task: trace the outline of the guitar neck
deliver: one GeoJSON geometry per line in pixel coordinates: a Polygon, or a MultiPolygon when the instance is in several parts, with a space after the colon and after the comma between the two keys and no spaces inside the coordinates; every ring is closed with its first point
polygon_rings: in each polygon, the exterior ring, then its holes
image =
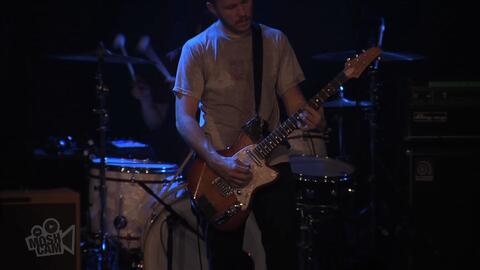
{"type": "MultiPolygon", "coordinates": [[[[291,132],[297,128],[297,122],[301,122],[300,114],[305,110],[300,109],[293,114],[287,119],[283,122],[272,132],[257,145],[254,149],[252,153],[258,159],[265,160],[275,148],[286,139],[291,132]]],[[[325,86],[314,96],[307,103],[316,110],[331,96],[337,92],[339,87],[349,79],[342,70],[333,80],[332,80],[325,86]]]]}

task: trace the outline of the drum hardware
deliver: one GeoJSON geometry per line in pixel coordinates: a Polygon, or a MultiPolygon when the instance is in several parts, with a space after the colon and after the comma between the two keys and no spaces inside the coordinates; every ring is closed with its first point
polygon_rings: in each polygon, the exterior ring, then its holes
{"type": "Polygon", "coordinates": [[[309,269],[313,270],[313,249],[314,229],[311,215],[308,214],[303,207],[298,207],[298,204],[296,209],[300,216],[299,227],[299,239],[297,245],[299,249],[298,257],[298,261],[299,269],[305,269],[305,270],[309,269]]]}
{"type": "MultiPolygon", "coordinates": [[[[106,104],[109,91],[108,87],[104,83],[102,74],[104,64],[122,64],[126,63],[135,64],[146,64],[151,62],[143,59],[119,55],[114,54],[105,48],[103,42],[100,42],[95,52],[82,54],[72,55],[61,54],[51,55],[51,57],[62,60],[86,62],[93,62],[97,63],[97,69],[95,77],[96,83],[96,94],[97,104],[93,111],[99,117],[99,125],[97,129],[99,137],[98,157],[100,161],[99,172],[100,183],[98,187],[99,191],[100,211],[99,218],[100,240],[98,256],[98,265],[99,269],[109,269],[111,264],[109,262],[110,243],[107,238],[105,219],[106,195],[106,166],[105,162],[106,154],[106,135],[109,117],[106,104]]],[[[118,226],[122,227],[122,220],[119,220],[118,226]]]]}
{"type": "Polygon", "coordinates": [[[125,216],[121,215],[115,217],[114,222],[114,227],[118,230],[124,229],[127,225],[127,220],[125,216]]]}
{"type": "MultiPolygon", "coordinates": [[[[419,54],[411,53],[400,52],[388,51],[383,51],[380,57],[380,61],[385,62],[409,62],[421,60],[425,58],[425,56],[419,54]]],[[[346,51],[320,53],[313,56],[314,61],[315,60],[329,62],[343,62],[347,59],[355,56],[358,52],[354,50],[348,50],[346,51]]]]}
{"type": "Polygon", "coordinates": [[[106,195],[106,166],[105,162],[106,154],[106,134],[108,123],[108,115],[106,103],[106,97],[109,90],[104,84],[102,72],[106,51],[102,42],[100,42],[97,52],[98,63],[96,77],[97,84],[96,87],[96,94],[98,105],[98,107],[94,109],[94,113],[98,114],[99,120],[99,129],[98,127],[100,145],[99,149],[100,165],[100,193],[100,235],[101,239],[99,257],[98,255],[99,264],[98,264],[101,270],[105,269],[109,269],[109,264],[107,260],[109,253],[107,242],[107,237],[105,229],[105,217],[106,195]]]}
{"type": "Polygon", "coordinates": [[[337,98],[326,102],[322,105],[326,108],[343,108],[354,107],[367,108],[372,106],[372,103],[369,101],[353,101],[346,98],[344,96],[343,86],[340,86],[338,93],[339,93],[337,98]]]}
{"type": "Polygon", "coordinates": [[[367,112],[371,110],[373,102],[367,101],[350,100],[344,97],[344,89],[341,85],[338,90],[338,98],[324,103],[324,107],[329,110],[331,110],[332,116],[333,114],[333,119],[336,124],[336,129],[337,133],[335,138],[337,139],[336,145],[338,148],[338,152],[336,153],[336,157],[342,160],[349,161],[351,157],[349,155],[348,142],[345,137],[346,132],[344,128],[348,129],[348,125],[345,120],[345,115],[351,112],[367,112]]]}
{"type": "MultiPolygon", "coordinates": [[[[157,193],[161,192],[169,184],[180,181],[182,177],[171,178],[177,170],[177,164],[156,162],[148,160],[142,160],[112,157],[106,157],[106,198],[107,196],[106,207],[107,211],[105,215],[105,230],[109,237],[116,237],[123,248],[129,249],[140,248],[140,239],[143,233],[143,221],[147,219],[152,206],[157,202],[134,182],[145,182],[157,193]]],[[[98,216],[100,211],[100,207],[98,199],[99,183],[99,172],[100,158],[90,158],[91,167],[88,173],[90,180],[90,206],[89,210],[91,223],[90,232],[99,232],[98,216]]]]}
{"type": "Polygon", "coordinates": [[[167,265],[168,263],[167,269],[172,270],[173,260],[173,232],[174,228],[180,224],[186,228],[200,239],[204,240],[204,237],[194,228],[188,223],[184,217],[180,215],[177,211],[172,208],[172,206],[164,201],[148,187],[145,183],[141,182],[135,182],[139,185],[149,194],[153,197],[167,210],[169,214],[166,220],[168,229],[167,252],[167,265]]]}
{"type": "Polygon", "coordinates": [[[327,156],[326,143],[328,140],[328,130],[325,132],[309,131],[305,131],[297,129],[291,132],[287,139],[289,147],[289,155],[300,155],[323,156],[321,157],[327,156]]]}
{"type": "Polygon", "coordinates": [[[165,202],[156,194],[144,183],[143,182],[133,181],[135,182],[139,185],[149,194],[156,199],[157,202],[164,206],[164,207],[169,213],[176,223],[181,224],[184,226],[196,235],[201,239],[203,240],[203,236],[186,221],[181,215],[168,204],[165,202]]]}
{"type": "Polygon", "coordinates": [[[100,63],[100,62],[108,64],[153,64],[149,61],[141,58],[122,55],[112,53],[110,50],[104,49],[101,61],[99,57],[98,51],[78,54],[56,54],[50,55],[50,57],[61,60],[70,61],[87,62],[100,63]]]}
{"type": "Polygon", "coordinates": [[[318,232],[318,226],[323,224],[327,220],[339,216],[344,207],[344,199],[353,195],[355,191],[353,177],[355,168],[352,165],[340,160],[327,157],[304,155],[291,155],[290,162],[292,173],[297,183],[297,198],[296,209],[298,217],[299,237],[297,241],[299,269],[311,270],[318,269],[318,255],[315,249],[315,242],[318,232]]]}
{"type": "MultiPolygon", "coordinates": [[[[161,204],[157,204],[152,210],[151,217],[146,220],[144,234],[142,238],[142,249],[143,259],[140,264],[143,270],[166,270],[168,266],[167,263],[167,244],[168,230],[166,225],[169,214],[161,204]]],[[[170,239],[173,243],[172,266],[173,270],[187,269],[194,270],[208,269],[207,245],[205,240],[200,239],[184,226],[179,226],[172,229],[175,231],[170,239]]],[[[192,208],[190,197],[185,182],[178,181],[156,194],[172,207],[190,224],[195,227],[198,220],[192,208]]],[[[266,269],[265,254],[261,240],[261,233],[257,225],[254,215],[250,215],[246,221],[243,245],[243,249],[250,257],[254,261],[255,269],[260,270],[266,269]]]]}

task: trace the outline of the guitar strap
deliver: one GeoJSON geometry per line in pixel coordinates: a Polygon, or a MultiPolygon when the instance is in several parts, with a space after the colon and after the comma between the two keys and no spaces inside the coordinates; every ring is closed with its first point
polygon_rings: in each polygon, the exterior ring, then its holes
{"type": "Polygon", "coordinates": [[[262,33],[260,25],[256,22],[252,22],[252,38],[253,60],[254,87],[255,91],[255,110],[258,117],[259,115],[261,99],[262,82],[263,66],[263,46],[262,33]]]}
{"type": "Polygon", "coordinates": [[[267,124],[260,116],[261,95],[262,89],[263,58],[263,43],[261,27],[258,23],[252,22],[252,40],[253,62],[254,85],[255,95],[255,116],[245,124],[242,128],[243,131],[248,134],[253,141],[259,141],[263,136],[267,129],[267,124]]]}

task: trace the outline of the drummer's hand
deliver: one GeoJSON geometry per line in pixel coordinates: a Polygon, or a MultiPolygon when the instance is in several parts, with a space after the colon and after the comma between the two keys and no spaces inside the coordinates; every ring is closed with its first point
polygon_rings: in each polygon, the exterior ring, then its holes
{"type": "Polygon", "coordinates": [[[236,159],[232,157],[225,157],[218,155],[213,157],[209,163],[209,166],[221,177],[226,180],[230,183],[235,187],[243,187],[247,185],[252,179],[252,174],[249,166],[236,159]]]}
{"type": "Polygon", "coordinates": [[[300,114],[300,121],[298,121],[297,126],[301,129],[305,131],[316,129],[323,129],[324,127],[323,107],[321,107],[317,110],[308,105],[306,105],[303,112],[301,113],[300,114]]]}
{"type": "Polygon", "coordinates": [[[150,87],[145,81],[139,78],[133,84],[133,86],[131,92],[132,96],[133,96],[141,102],[151,102],[152,100],[151,88],[150,87]]]}

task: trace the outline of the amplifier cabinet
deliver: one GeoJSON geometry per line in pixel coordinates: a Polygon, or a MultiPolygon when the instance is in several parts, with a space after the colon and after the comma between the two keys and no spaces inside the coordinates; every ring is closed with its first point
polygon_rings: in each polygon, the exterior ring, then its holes
{"type": "Polygon", "coordinates": [[[2,269],[49,269],[73,269],[80,270],[80,204],[79,193],[66,189],[54,189],[50,190],[12,191],[0,191],[0,214],[2,238],[2,269]]]}

